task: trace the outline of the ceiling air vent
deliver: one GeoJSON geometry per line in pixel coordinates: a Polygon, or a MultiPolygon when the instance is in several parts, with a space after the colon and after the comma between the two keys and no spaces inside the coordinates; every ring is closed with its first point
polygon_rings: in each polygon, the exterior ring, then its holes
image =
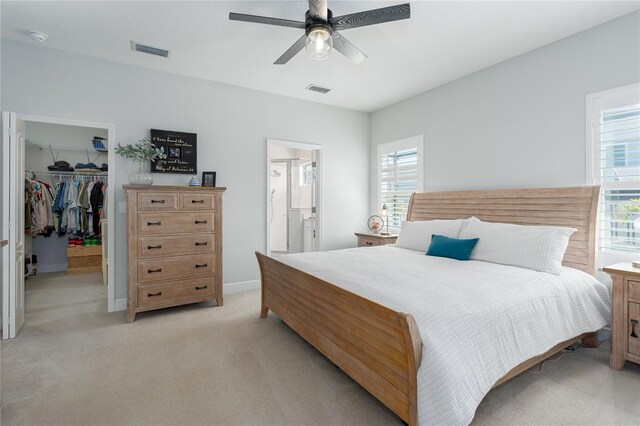
{"type": "Polygon", "coordinates": [[[145,45],[132,41],[131,44],[132,50],[140,52],[167,58],[169,57],[170,51],[168,50],[153,47],[145,45]]]}
{"type": "Polygon", "coordinates": [[[324,94],[325,94],[332,90],[331,89],[323,87],[313,84],[312,84],[305,88],[308,90],[324,94]]]}

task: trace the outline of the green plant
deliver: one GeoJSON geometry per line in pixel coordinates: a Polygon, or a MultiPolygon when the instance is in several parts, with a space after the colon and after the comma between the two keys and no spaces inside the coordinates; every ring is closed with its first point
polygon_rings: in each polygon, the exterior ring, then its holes
{"type": "Polygon", "coordinates": [[[640,198],[635,199],[631,199],[627,201],[623,204],[617,208],[617,214],[620,215],[620,219],[625,221],[630,219],[633,215],[640,214],[640,198]]]}
{"type": "Polygon", "coordinates": [[[122,146],[119,142],[115,149],[115,152],[123,157],[139,162],[147,160],[155,161],[157,159],[166,159],[167,157],[163,147],[156,147],[146,138],[142,138],[136,145],[129,144],[122,146]]]}

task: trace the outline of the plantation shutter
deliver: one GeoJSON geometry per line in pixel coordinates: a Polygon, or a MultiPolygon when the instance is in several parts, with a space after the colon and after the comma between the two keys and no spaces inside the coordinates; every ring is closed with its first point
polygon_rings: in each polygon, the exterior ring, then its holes
{"type": "Polygon", "coordinates": [[[383,204],[387,206],[388,212],[389,228],[397,231],[407,216],[409,200],[412,192],[421,191],[423,178],[422,167],[422,136],[401,141],[380,145],[379,152],[379,209],[382,210],[383,204]]]}
{"type": "Polygon", "coordinates": [[[602,189],[599,244],[600,251],[622,251],[633,252],[640,251],[640,87],[636,86],[627,89],[595,98],[593,106],[594,168],[595,182],[600,184],[602,189]]]}

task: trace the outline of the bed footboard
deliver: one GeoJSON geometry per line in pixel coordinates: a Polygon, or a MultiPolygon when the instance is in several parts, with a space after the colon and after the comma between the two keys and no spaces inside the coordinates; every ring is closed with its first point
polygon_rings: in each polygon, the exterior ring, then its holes
{"type": "Polygon", "coordinates": [[[392,310],[264,255],[256,251],[262,279],[262,304],[260,317],[265,318],[271,310],[301,336],[408,424],[417,425],[417,391],[416,374],[419,367],[422,353],[422,344],[415,321],[410,315],[392,310]]]}

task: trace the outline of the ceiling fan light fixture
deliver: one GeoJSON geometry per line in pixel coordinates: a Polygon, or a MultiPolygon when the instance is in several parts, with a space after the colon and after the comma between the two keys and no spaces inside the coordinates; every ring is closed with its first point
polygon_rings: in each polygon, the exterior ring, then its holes
{"type": "Polygon", "coordinates": [[[327,59],[333,47],[333,41],[330,32],[330,30],[325,27],[320,27],[316,28],[310,28],[307,35],[306,46],[306,50],[312,59],[317,60],[323,60],[327,59]]]}
{"type": "Polygon", "coordinates": [[[326,60],[333,48],[355,64],[360,64],[368,57],[341,34],[343,30],[391,22],[410,18],[410,3],[400,4],[333,17],[333,13],[327,6],[328,0],[308,0],[309,8],[305,14],[305,21],[300,21],[239,13],[229,12],[229,20],[265,24],[306,30],[305,34],[301,36],[275,61],[273,65],[283,65],[287,63],[305,47],[310,57],[315,60],[326,60]]]}

